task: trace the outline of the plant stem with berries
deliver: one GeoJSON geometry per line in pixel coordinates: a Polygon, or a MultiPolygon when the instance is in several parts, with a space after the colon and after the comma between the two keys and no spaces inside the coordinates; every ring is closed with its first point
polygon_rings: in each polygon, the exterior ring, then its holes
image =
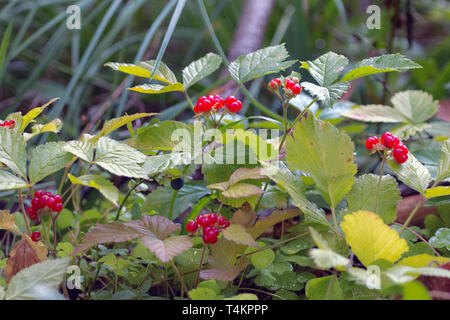
{"type": "Polygon", "coordinates": [[[386,152],[385,149],[381,155],[382,157],[382,162],[380,170],[379,179],[378,179],[376,195],[374,207],[374,214],[375,212],[376,214],[378,205],[380,192],[381,190],[381,183],[383,175],[384,169],[386,162],[386,152]]]}
{"type": "Polygon", "coordinates": [[[207,244],[204,244],[200,261],[199,266],[196,277],[196,279],[195,283],[194,288],[197,288],[198,286],[200,274],[202,267],[205,253],[207,248],[207,244]]]}
{"type": "Polygon", "coordinates": [[[22,188],[21,190],[19,187],[18,191],[18,195],[19,205],[21,209],[22,213],[24,217],[24,219],[28,234],[31,234],[31,231],[27,216],[25,210],[23,202],[22,188]]]}

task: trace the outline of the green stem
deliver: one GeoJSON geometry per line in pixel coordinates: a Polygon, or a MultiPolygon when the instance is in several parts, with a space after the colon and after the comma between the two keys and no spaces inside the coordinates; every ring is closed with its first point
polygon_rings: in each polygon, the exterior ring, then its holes
{"type": "Polygon", "coordinates": [[[195,283],[194,288],[197,288],[199,281],[200,274],[202,267],[203,262],[206,249],[207,249],[207,245],[205,244],[204,244],[202,253],[201,258],[199,265],[199,267],[197,272],[196,279],[195,283]]]}
{"type": "MultiPolygon", "coordinates": [[[[188,297],[188,290],[181,274],[175,264],[173,260],[170,260],[170,262],[181,284],[182,288],[182,292],[184,291],[188,297]]],[[[183,297],[185,295],[182,293],[181,297],[183,297]]]]}
{"type": "Polygon", "coordinates": [[[386,163],[386,153],[387,152],[383,151],[382,158],[383,158],[378,181],[377,186],[377,191],[375,201],[374,210],[374,214],[375,212],[376,214],[378,205],[382,179],[385,165],[386,163]]]}
{"type": "Polygon", "coordinates": [[[115,221],[118,221],[121,211],[127,200],[133,191],[141,184],[141,180],[139,179],[138,179],[133,187],[131,188],[130,189],[125,196],[116,214],[115,221]]]}
{"type": "Polygon", "coordinates": [[[31,231],[28,220],[25,210],[23,202],[22,189],[19,188],[18,191],[18,197],[19,203],[22,213],[23,214],[26,227],[29,234],[31,235],[31,231]]]}
{"type": "Polygon", "coordinates": [[[399,233],[400,237],[401,236],[405,229],[409,224],[418,210],[425,202],[423,198],[421,198],[413,210],[410,214],[405,222],[402,227],[399,233]]]}
{"type": "Polygon", "coordinates": [[[337,221],[335,210],[334,206],[332,209],[331,207],[331,211],[334,225],[336,234],[339,235],[340,235],[340,234],[337,221]]]}
{"type": "Polygon", "coordinates": [[[171,200],[169,209],[168,218],[170,220],[172,220],[173,211],[175,202],[176,201],[176,197],[178,192],[178,190],[173,190],[171,200]]]}

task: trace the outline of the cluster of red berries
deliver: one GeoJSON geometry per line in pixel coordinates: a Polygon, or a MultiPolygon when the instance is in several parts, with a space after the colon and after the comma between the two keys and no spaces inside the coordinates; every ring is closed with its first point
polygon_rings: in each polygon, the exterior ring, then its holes
{"type": "Polygon", "coordinates": [[[53,211],[59,213],[63,208],[62,202],[62,198],[58,195],[54,195],[50,192],[44,192],[39,190],[34,193],[34,197],[31,202],[31,206],[26,209],[27,214],[30,219],[35,220],[38,218],[38,211],[47,207],[48,208],[53,211]]]}
{"type": "Polygon", "coordinates": [[[0,127],[4,127],[9,129],[13,129],[14,128],[16,123],[15,120],[7,120],[2,123],[0,123],[0,127]]]}
{"type": "Polygon", "coordinates": [[[228,97],[224,100],[218,95],[211,95],[209,96],[203,96],[199,98],[194,108],[194,112],[197,114],[203,112],[208,112],[213,110],[215,111],[224,107],[225,106],[229,111],[234,112],[240,111],[242,107],[242,102],[232,95],[228,97]]]}
{"type": "MultiPolygon", "coordinates": [[[[292,98],[301,93],[302,89],[302,88],[299,83],[300,79],[294,76],[292,77],[285,78],[283,83],[284,87],[284,93],[287,98],[292,98]]],[[[269,83],[269,88],[275,91],[279,89],[281,87],[282,81],[278,78],[273,78],[269,83]]]]}
{"type": "Polygon", "coordinates": [[[403,163],[407,161],[408,157],[408,148],[401,142],[399,138],[395,136],[388,132],[384,132],[379,141],[378,137],[374,136],[367,138],[366,143],[366,148],[369,150],[378,149],[384,147],[391,151],[392,157],[399,163],[403,163]]]}
{"type": "Polygon", "coordinates": [[[225,229],[230,226],[230,222],[223,216],[218,216],[215,213],[207,214],[197,216],[195,220],[187,223],[186,226],[186,230],[191,233],[196,233],[199,227],[203,228],[202,229],[203,239],[204,244],[208,244],[208,243],[212,244],[216,243],[221,230],[219,228],[225,229]]]}
{"type": "Polygon", "coordinates": [[[31,240],[34,242],[38,242],[41,238],[41,233],[38,231],[34,232],[32,232],[31,235],[31,240]]]}

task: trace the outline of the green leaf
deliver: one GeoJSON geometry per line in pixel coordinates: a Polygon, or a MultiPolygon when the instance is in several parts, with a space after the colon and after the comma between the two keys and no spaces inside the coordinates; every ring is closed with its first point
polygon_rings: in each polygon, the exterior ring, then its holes
{"type": "MultiPolygon", "coordinates": [[[[172,218],[174,219],[187,209],[195,204],[201,198],[209,193],[209,190],[202,187],[190,185],[184,185],[177,193],[173,207],[172,218]]],[[[149,212],[153,210],[166,217],[169,213],[172,199],[172,195],[174,191],[170,186],[167,187],[161,187],[154,190],[146,196],[142,209],[143,212],[149,212]]]]}
{"type": "Polygon", "coordinates": [[[450,229],[448,228],[439,228],[434,235],[430,240],[430,244],[434,246],[432,247],[439,248],[447,248],[447,250],[450,250],[450,229]]]}
{"type": "Polygon", "coordinates": [[[264,193],[264,191],[260,188],[259,187],[252,184],[246,183],[237,183],[232,186],[223,192],[222,194],[224,197],[233,198],[237,198],[235,199],[241,198],[248,197],[264,193]]]}
{"type": "Polygon", "coordinates": [[[177,83],[172,84],[165,86],[157,84],[146,84],[137,86],[130,88],[129,89],[129,90],[147,94],[157,94],[171,92],[177,91],[182,92],[184,91],[184,88],[182,84],[177,82],[177,83]]]}
{"type": "Polygon", "coordinates": [[[1,43],[0,48],[0,79],[2,78],[3,64],[5,60],[6,55],[9,44],[10,38],[13,28],[13,21],[11,20],[8,25],[4,33],[3,34],[1,43]]]}
{"type": "Polygon", "coordinates": [[[425,194],[427,188],[431,181],[431,176],[427,168],[420,163],[413,155],[411,152],[408,155],[408,160],[402,164],[400,164],[393,159],[388,161],[389,168],[396,174],[398,179],[408,186],[422,194],[425,194]]]}
{"type": "Polygon", "coordinates": [[[285,61],[289,56],[284,44],[268,47],[267,47],[245,55],[242,55],[230,64],[228,68],[230,74],[235,81],[239,83],[243,83],[253,79],[267,74],[276,73],[287,68],[295,63],[295,61],[285,61]]]}
{"type": "Polygon", "coordinates": [[[302,62],[302,67],[308,70],[311,75],[317,82],[321,86],[326,87],[332,84],[336,81],[346,65],[348,64],[348,59],[342,55],[339,55],[335,53],[330,51],[314,60],[315,61],[310,61],[302,62]]]}
{"type": "Polygon", "coordinates": [[[433,100],[432,96],[426,92],[409,90],[397,93],[390,99],[395,109],[406,117],[411,123],[418,124],[424,122],[429,119],[437,112],[439,108],[439,104],[437,100],[433,100]]]}
{"type": "Polygon", "coordinates": [[[342,115],[349,118],[360,121],[369,122],[381,122],[388,123],[405,122],[407,121],[406,117],[394,108],[388,106],[382,105],[366,105],[362,106],[358,106],[349,110],[343,112],[342,115]]]}
{"type": "Polygon", "coordinates": [[[441,153],[441,158],[439,162],[436,181],[437,182],[450,178],[450,139],[446,139],[448,140],[444,141],[442,146],[441,153]]]}
{"type": "Polygon", "coordinates": [[[223,296],[218,296],[216,292],[212,289],[207,287],[199,287],[190,291],[189,292],[189,297],[193,300],[216,300],[223,299],[223,296]]]}
{"type": "Polygon", "coordinates": [[[439,187],[430,188],[426,190],[425,195],[426,198],[431,198],[443,196],[450,195],[450,187],[439,186],[439,187]]]}
{"type": "Polygon", "coordinates": [[[95,161],[95,163],[112,173],[121,176],[140,178],[148,178],[144,171],[140,165],[142,163],[146,160],[146,156],[135,149],[125,144],[106,137],[103,137],[98,140],[95,161]]]}
{"type": "Polygon", "coordinates": [[[101,137],[108,135],[108,134],[133,121],[144,117],[148,117],[158,114],[156,113],[136,113],[138,114],[129,115],[117,118],[112,119],[105,122],[102,129],[99,133],[89,140],[89,142],[94,143],[98,141],[101,137]]]}
{"type": "Polygon", "coordinates": [[[63,258],[70,256],[70,255],[73,251],[74,248],[70,242],[59,242],[57,246],[57,253],[58,257],[63,258]]]}
{"type": "Polygon", "coordinates": [[[26,181],[7,171],[2,169],[0,169],[0,190],[8,190],[21,188],[25,188],[27,185],[26,181]]]}
{"type": "Polygon", "coordinates": [[[179,152],[173,152],[165,154],[157,155],[147,157],[147,158],[143,166],[143,170],[147,175],[152,176],[164,172],[169,169],[172,169],[178,166],[183,165],[187,165],[191,164],[191,158],[192,154],[185,152],[177,153],[179,152]]]}
{"type": "Polygon", "coordinates": [[[56,101],[60,99],[59,98],[55,98],[53,99],[52,99],[42,106],[40,107],[35,108],[31,110],[25,115],[23,116],[21,125],[19,129],[19,132],[23,132],[31,121],[32,121],[40,114],[41,114],[44,109],[51,104],[56,101]]]}
{"type": "Polygon", "coordinates": [[[186,90],[194,84],[211,74],[219,68],[222,62],[222,58],[218,55],[213,53],[208,53],[203,57],[197,60],[192,62],[187,66],[183,70],[183,83],[185,90],[186,90]]]}
{"type": "MultiPolygon", "coordinates": [[[[117,70],[125,73],[137,76],[146,78],[150,78],[151,73],[155,65],[156,60],[145,61],[139,62],[135,64],[123,63],[119,63],[109,62],[104,65],[110,67],[114,70],[117,70]]],[[[178,82],[174,74],[167,65],[160,61],[156,70],[153,76],[153,79],[164,82],[170,84],[174,84],[178,82]]]]}
{"type": "Polygon", "coordinates": [[[69,164],[72,160],[72,155],[64,150],[65,142],[49,142],[42,145],[37,146],[31,153],[31,159],[30,163],[29,172],[30,182],[36,183],[43,179],[47,176],[63,168],[69,164]]]}
{"type": "MultiPolygon", "coordinates": [[[[379,177],[373,174],[366,174],[357,178],[351,191],[347,194],[346,198],[349,205],[347,209],[348,211],[353,212],[361,210],[374,211],[378,183],[379,177]]],[[[397,208],[397,202],[401,200],[400,192],[396,181],[391,175],[384,175],[381,180],[379,199],[376,213],[382,218],[385,223],[389,224],[394,222],[396,218],[397,208]]]]}
{"type": "Polygon", "coordinates": [[[118,204],[117,202],[119,198],[119,192],[112,182],[98,175],[92,175],[94,174],[79,176],[81,177],[76,177],[70,174],[68,176],[70,180],[73,184],[78,184],[94,188],[100,191],[101,194],[107,199],[113,203],[117,206],[118,204]]]}
{"type": "Polygon", "coordinates": [[[49,132],[58,133],[61,129],[63,125],[61,120],[57,118],[48,123],[44,124],[36,124],[32,126],[32,133],[23,133],[23,135],[26,142],[35,136],[42,133],[49,132]]]}
{"type": "Polygon", "coordinates": [[[416,281],[411,281],[413,282],[406,283],[403,287],[403,300],[415,300],[413,301],[422,300],[432,300],[430,296],[426,287],[420,282],[416,281]]]}
{"type": "Polygon", "coordinates": [[[322,101],[324,105],[329,106],[333,106],[334,102],[342,96],[347,91],[350,86],[350,84],[346,82],[341,82],[330,85],[326,87],[321,86],[308,82],[301,82],[301,86],[313,96],[317,97],[319,101],[322,101]]]}
{"type": "Polygon", "coordinates": [[[307,223],[319,228],[323,228],[327,229],[331,227],[328,222],[322,209],[318,208],[315,204],[307,200],[305,193],[305,187],[300,177],[293,174],[290,170],[286,168],[284,164],[280,162],[279,167],[271,165],[264,164],[265,170],[262,172],[267,175],[272,180],[276,182],[282,188],[286,190],[292,199],[293,203],[305,214],[305,219],[307,223]]]}
{"type": "Polygon", "coordinates": [[[88,141],[87,136],[85,139],[69,141],[63,146],[64,150],[82,159],[87,162],[91,163],[93,161],[94,157],[94,144],[88,141]]]}
{"type": "Polygon", "coordinates": [[[23,137],[17,131],[11,130],[0,126],[0,162],[2,162],[10,169],[15,173],[19,175],[24,178],[26,178],[26,162],[27,158],[26,149],[26,145],[23,137]]]}
{"type": "Polygon", "coordinates": [[[50,300],[61,297],[58,291],[58,287],[63,280],[66,274],[66,270],[71,259],[63,259],[47,260],[43,262],[34,264],[27,268],[21,270],[12,278],[8,285],[5,295],[5,300],[35,300],[50,299],[50,300]]]}
{"type": "Polygon", "coordinates": [[[127,141],[127,144],[138,149],[153,150],[172,150],[179,144],[181,139],[187,140],[189,147],[193,140],[193,128],[181,122],[173,121],[163,121],[145,128],[139,129],[135,136],[127,141]],[[185,134],[185,136],[178,136],[177,132],[181,134],[185,134]]]}
{"type": "Polygon", "coordinates": [[[248,246],[259,247],[258,245],[251,235],[247,232],[245,227],[241,225],[235,224],[231,224],[229,227],[223,230],[223,235],[225,239],[230,240],[239,244],[243,244],[248,246]]]}
{"type": "Polygon", "coordinates": [[[336,275],[332,276],[322,277],[309,280],[306,284],[305,289],[305,293],[309,300],[344,300],[344,295],[343,293],[336,275]]]}
{"type": "Polygon", "coordinates": [[[348,81],[352,80],[369,75],[386,72],[400,71],[410,69],[419,68],[423,68],[418,64],[402,55],[397,53],[398,54],[388,54],[370,58],[362,60],[358,63],[354,69],[345,74],[341,81],[348,81]]]}
{"type": "MultiPolygon", "coordinates": [[[[267,268],[269,264],[273,262],[275,259],[275,255],[274,251],[270,249],[267,249],[250,255],[250,259],[254,267],[258,269],[263,269],[267,268]]],[[[251,252],[253,251],[248,251],[251,252]]]]}
{"type": "Polygon", "coordinates": [[[286,157],[291,169],[297,169],[311,174],[317,188],[331,207],[335,208],[345,195],[351,188],[354,182],[354,176],[356,172],[356,166],[354,163],[354,145],[350,138],[344,131],[340,131],[328,122],[324,122],[315,118],[312,114],[302,119],[296,126],[292,137],[287,137],[286,148],[286,157]]]}

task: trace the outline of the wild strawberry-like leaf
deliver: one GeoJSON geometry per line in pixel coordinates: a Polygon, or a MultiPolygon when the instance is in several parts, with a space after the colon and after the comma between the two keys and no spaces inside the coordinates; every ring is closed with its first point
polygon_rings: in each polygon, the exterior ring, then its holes
{"type": "Polygon", "coordinates": [[[121,117],[112,119],[105,122],[100,132],[88,141],[94,143],[98,141],[101,137],[108,135],[108,134],[133,121],[144,117],[148,117],[158,114],[156,113],[138,113],[136,114],[123,116],[121,117]]]}
{"type": "Polygon", "coordinates": [[[438,101],[433,99],[431,95],[425,92],[416,90],[410,90],[397,93],[390,99],[395,109],[403,115],[408,119],[410,123],[417,124],[424,122],[429,119],[438,111],[439,107],[438,101]]]}
{"type": "Polygon", "coordinates": [[[401,164],[392,159],[388,161],[389,168],[396,174],[398,179],[408,186],[424,195],[431,181],[431,176],[427,168],[418,161],[416,157],[410,152],[409,152],[407,161],[401,164]]]}
{"type": "Polygon", "coordinates": [[[369,75],[380,73],[398,71],[398,72],[409,69],[422,68],[420,65],[400,54],[387,54],[379,56],[365,59],[356,64],[355,68],[351,70],[345,74],[341,81],[348,81],[353,80],[369,75]]]}
{"type": "Polygon", "coordinates": [[[279,185],[282,189],[286,190],[291,197],[294,204],[296,206],[305,214],[305,221],[309,224],[319,229],[328,229],[331,227],[326,218],[325,213],[312,202],[308,201],[305,194],[305,186],[300,176],[295,175],[281,162],[279,166],[275,166],[266,164],[263,164],[264,168],[263,173],[279,185]]]}
{"type": "Polygon", "coordinates": [[[26,187],[27,185],[26,181],[25,181],[21,178],[13,174],[6,170],[0,169],[0,190],[8,190],[22,188],[26,187]]]}
{"type": "Polygon", "coordinates": [[[22,117],[22,121],[19,130],[19,132],[23,132],[29,124],[31,122],[39,115],[40,115],[45,108],[54,102],[58,100],[59,100],[59,98],[55,98],[53,99],[52,99],[42,106],[31,110],[25,115],[22,117]]]}
{"type": "Polygon", "coordinates": [[[243,244],[249,246],[259,247],[258,245],[251,235],[247,232],[245,227],[241,225],[236,224],[232,224],[222,232],[225,239],[230,240],[239,244],[243,244]]]}
{"type": "Polygon", "coordinates": [[[323,277],[312,279],[307,282],[305,287],[305,291],[306,297],[311,300],[344,300],[344,295],[340,286],[339,281],[336,275],[331,276],[323,277]]]}
{"type": "MultiPolygon", "coordinates": [[[[377,188],[379,177],[373,174],[366,174],[357,178],[351,191],[347,194],[346,198],[349,205],[347,209],[349,212],[353,212],[361,210],[373,211],[375,207],[377,188]]],[[[376,213],[382,218],[385,223],[389,224],[394,222],[396,218],[397,208],[397,202],[401,200],[400,192],[397,183],[393,177],[389,175],[384,175],[381,180],[379,198],[376,213]]]]}
{"type": "Polygon", "coordinates": [[[19,272],[23,269],[27,268],[32,265],[43,261],[47,259],[47,250],[45,246],[40,242],[36,242],[32,241],[29,235],[23,234],[21,240],[19,241],[11,252],[6,264],[5,270],[6,278],[8,282],[19,272]]]}
{"type": "Polygon", "coordinates": [[[95,163],[112,173],[121,176],[140,178],[148,178],[148,177],[143,170],[140,164],[144,162],[146,158],[145,155],[133,148],[125,144],[106,137],[103,137],[98,140],[95,159],[95,163]]]}
{"type": "Polygon", "coordinates": [[[450,258],[446,257],[438,256],[434,256],[427,254],[418,254],[420,255],[409,256],[402,259],[397,263],[397,265],[408,266],[416,268],[442,265],[450,262],[450,258]]]}
{"type": "Polygon", "coordinates": [[[42,145],[37,146],[31,153],[31,159],[30,163],[29,172],[30,181],[34,183],[38,182],[43,179],[47,176],[63,168],[69,164],[72,160],[73,156],[64,149],[65,142],[49,142],[42,145]]]}
{"type": "Polygon", "coordinates": [[[85,137],[79,140],[68,141],[64,146],[63,149],[68,152],[74,155],[87,162],[91,163],[94,159],[94,144],[88,141],[89,137],[85,137]]]}
{"type": "Polygon", "coordinates": [[[61,296],[58,292],[58,287],[67,273],[67,268],[71,259],[66,258],[62,259],[48,260],[34,264],[18,272],[11,280],[6,291],[5,296],[5,300],[36,300],[61,298],[61,296]]]}
{"type": "MultiPolygon", "coordinates": [[[[261,188],[252,184],[246,183],[236,183],[225,190],[222,194],[223,196],[231,198],[239,198],[248,197],[260,194],[264,192],[261,188]]],[[[211,188],[213,185],[208,186],[211,188]]]]}
{"type": "Polygon", "coordinates": [[[448,228],[439,228],[434,235],[430,240],[430,244],[435,247],[438,248],[447,248],[447,250],[450,250],[450,229],[448,228]]]}
{"type": "Polygon", "coordinates": [[[177,91],[181,92],[185,90],[182,84],[177,82],[177,83],[172,84],[165,86],[157,84],[146,84],[137,86],[130,88],[129,89],[129,90],[147,94],[157,94],[171,92],[177,91]]]}
{"type": "Polygon", "coordinates": [[[336,100],[337,100],[347,91],[350,86],[350,84],[346,82],[340,82],[329,85],[326,87],[317,85],[310,82],[301,82],[301,86],[313,96],[314,96],[326,106],[333,106],[336,100]]]}
{"type": "Polygon", "coordinates": [[[444,141],[442,146],[441,153],[441,159],[440,159],[438,167],[436,180],[437,182],[450,178],[450,139],[446,139],[448,140],[444,141]]]}
{"type": "Polygon", "coordinates": [[[224,269],[211,269],[201,270],[200,275],[201,278],[207,280],[213,279],[223,281],[233,281],[239,274],[244,268],[244,266],[240,264],[238,264],[230,268],[224,269]]]}
{"type": "MultiPolygon", "coordinates": [[[[135,64],[125,63],[119,63],[109,62],[104,65],[112,68],[112,69],[136,76],[147,78],[150,78],[152,72],[156,62],[156,60],[150,60],[146,61],[139,62],[135,64]]],[[[160,61],[157,68],[154,73],[153,79],[164,82],[168,84],[173,84],[178,82],[174,74],[167,65],[160,61]]]]}
{"type": "Polygon", "coordinates": [[[20,135],[17,131],[11,130],[0,126],[0,162],[2,162],[10,169],[15,173],[19,175],[24,178],[26,178],[26,163],[27,157],[26,148],[26,144],[22,135],[20,135]]]}
{"type": "Polygon", "coordinates": [[[248,233],[255,239],[259,237],[262,233],[281,221],[295,217],[302,213],[297,209],[288,209],[286,210],[277,210],[273,212],[267,217],[258,220],[252,227],[248,229],[248,233]]]}
{"type": "Polygon", "coordinates": [[[103,196],[117,206],[118,204],[117,202],[119,198],[119,192],[112,182],[98,175],[86,175],[78,177],[74,176],[70,174],[68,176],[70,180],[73,184],[78,184],[94,188],[100,191],[103,196]]]}
{"type": "Polygon", "coordinates": [[[367,122],[379,122],[390,123],[405,122],[407,121],[406,117],[394,108],[389,106],[381,105],[365,105],[359,106],[343,112],[342,115],[349,118],[356,120],[367,122]]]}
{"type": "Polygon", "coordinates": [[[344,131],[340,131],[331,124],[317,119],[312,115],[308,115],[299,122],[296,126],[292,137],[287,138],[286,146],[287,160],[291,169],[297,169],[311,174],[317,188],[321,194],[331,207],[335,208],[345,195],[351,188],[354,182],[354,176],[356,172],[356,166],[354,163],[354,145],[350,138],[344,131]]]}
{"type": "Polygon", "coordinates": [[[142,238],[143,244],[159,258],[161,262],[165,263],[173,259],[177,255],[189,249],[193,246],[191,238],[188,236],[175,236],[169,237],[163,240],[153,237],[147,236],[142,238]]]}
{"type": "Polygon", "coordinates": [[[230,74],[235,81],[239,83],[243,83],[263,75],[279,72],[289,67],[296,62],[292,60],[286,61],[289,56],[284,44],[274,46],[267,47],[245,55],[242,55],[230,64],[228,68],[230,74]]]}
{"type": "Polygon", "coordinates": [[[450,195],[450,187],[439,186],[439,187],[430,188],[426,190],[425,195],[426,198],[430,198],[443,196],[450,195]]]}
{"type": "Polygon", "coordinates": [[[399,259],[403,253],[408,252],[408,246],[405,239],[400,238],[397,232],[384,223],[382,219],[377,215],[368,211],[357,211],[357,212],[345,215],[341,224],[341,228],[345,234],[345,240],[351,248],[354,253],[363,264],[367,267],[377,260],[383,259],[393,263],[399,259]]]}
{"type": "Polygon", "coordinates": [[[187,66],[183,70],[183,85],[186,90],[194,84],[211,74],[219,68],[222,62],[222,58],[218,55],[213,53],[208,53],[203,57],[197,60],[192,62],[187,66]]]}
{"type": "Polygon", "coordinates": [[[58,133],[61,129],[63,125],[61,120],[57,118],[45,124],[36,124],[32,126],[32,132],[30,133],[23,133],[23,135],[26,142],[35,136],[42,133],[49,132],[58,133]]]}

